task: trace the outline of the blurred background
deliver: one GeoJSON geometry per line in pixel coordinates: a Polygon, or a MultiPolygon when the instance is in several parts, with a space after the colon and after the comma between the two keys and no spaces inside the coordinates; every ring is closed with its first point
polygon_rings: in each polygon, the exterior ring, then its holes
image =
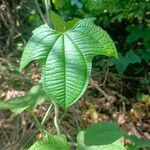
{"type": "MultiPolygon", "coordinates": [[[[98,91],[89,84],[89,86],[83,97],[75,105],[70,107],[68,111],[62,118],[61,127],[64,132],[68,134],[68,139],[74,142],[77,129],[76,124],[79,124],[81,128],[86,128],[89,124],[100,121],[105,120],[117,121],[126,132],[135,134],[139,137],[150,139],[150,94],[150,61],[150,1],[148,0],[52,0],[51,5],[52,10],[51,17],[54,28],[58,29],[63,27],[63,21],[77,20],[87,17],[96,17],[95,24],[107,31],[115,43],[120,58],[107,58],[103,56],[98,56],[94,58],[93,63],[92,79],[98,82],[98,83],[104,91],[114,98],[110,101],[109,101],[98,91]],[[73,121],[70,119],[75,118],[73,121]]],[[[34,85],[40,80],[40,71],[37,63],[32,63],[30,67],[20,74],[19,71],[19,64],[23,50],[28,40],[32,34],[32,30],[39,26],[43,23],[45,12],[44,0],[1,0],[0,3],[0,101],[6,101],[9,99],[25,95],[31,88],[34,85]]],[[[0,149],[11,150],[20,149],[30,144],[32,140],[40,138],[40,134],[36,133],[36,125],[32,123],[32,117],[26,112],[22,113],[18,116],[12,117],[13,114],[6,110],[0,111],[0,149]],[[30,140],[26,140],[31,136],[34,131],[35,135],[30,140]]],[[[39,105],[35,110],[40,120],[47,110],[48,104],[44,103],[39,105]]],[[[52,120],[52,116],[51,115],[47,121],[46,127],[55,133],[52,120]]],[[[61,113],[63,114],[63,109],[61,113]]]]}

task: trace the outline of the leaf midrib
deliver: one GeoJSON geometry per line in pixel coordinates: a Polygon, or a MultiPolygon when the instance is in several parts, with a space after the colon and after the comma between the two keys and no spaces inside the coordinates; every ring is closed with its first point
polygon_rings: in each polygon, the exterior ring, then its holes
{"type": "MultiPolygon", "coordinates": [[[[65,42],[64,42],[64,34],[62,34],[63,51],[64,50],[64,93],[65,94],[64,97],[66,101],[66,57],[65,57],[65,53],[67,53],[65,52],[65,42]]],[[[65,107],[66,107],[66,103],[65,103],[65,107]]],[[[65,102],[67,102],[65,101],[65,102]]]]}

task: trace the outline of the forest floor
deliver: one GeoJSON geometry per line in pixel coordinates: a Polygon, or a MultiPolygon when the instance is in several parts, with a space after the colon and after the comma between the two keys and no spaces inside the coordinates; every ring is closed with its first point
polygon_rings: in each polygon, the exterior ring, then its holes
{"type": "MultiPolygon", "coordinates": [[[[118,122],[123,130],[129,134],[134,134],[140,138],[150,139],[150,98],[147,94],[140,100],[134,97],[132,93],[132,88],[136,88],[136,78],[131,82],[130,86],[124,82],[117,74],[112,74],[110,70],[108,73],[98,71],[94,67],[92,75],[92,79],[98,82],[90,82],[88,87],[85,93],[80,100],[66,110],[60,107],[59,121],[61,132],[68,136],[67,137],[69,142],[76,143],[76,136],[79,131],[88,127],[93,123],[101,121],[109,121],[118,122]],[[107,97],[109,94],[109,98],[107,97]]],[[[19,115],[15,116],[9,111],[0,111],[0,150],[17,150],[25,147],[33,143],[35,139],[39,139],[43,136],[39,133],[37,125],[32,116],[28,112],[24,112],[19,115]]],[[[19,63],[19,59],[14,57],[10,55],[6,58],[0,58],[0,100],[6,101],[12,98],[20,96],[25,95],[30,88],[37,83],[40,78],[40,73],[36,64],[32,64],[26,72],[24,71],[21,75],[18,71],[19,63]]],[[[40,121],[42,120],[51,102],[46,102],[38,105],[38,106],[34,111],[40,121]]],[[[51,111],[44,125],[47,130],[48,131],[55,134],[56,132],[55,128],[53,124],[53,111],[51,111]]]]}

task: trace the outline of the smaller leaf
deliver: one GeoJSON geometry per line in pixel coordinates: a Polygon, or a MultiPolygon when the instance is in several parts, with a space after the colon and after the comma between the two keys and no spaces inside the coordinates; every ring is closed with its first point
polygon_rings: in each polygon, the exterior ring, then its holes
{"type": "Polygon", "coordinates": [[[141,58],[132,50],[131,50],[127,52],[125,58],[126,56],[126,60],[130,65],[130,63],[134,64],[135,63],[140,63],[141,62],[141,58]]]}
{"type": "Polygon", "coordinates": [[[119,126],[115,123],[104,122],[100,122],[92,126],[83,132],[82,130],[78,135],[77,138],[78,145],[77,150],[126,150],[126,149],[119,139],[121,138],[119,137],[123,137],[127,139],[128,139],[134,143],[134,145],[133,146],[128,145],[128,149],[138,150],[140,148],[146,147],[150,147],[150,141],[142,139],[137,138],[135,135],[128,135],[119,129],[119,126]]]}
{"type": "Polygon", "coordinates": [[[140,63],[141,62],[141,58],[135,53],[133,53],[135,52],[131,50],[127,52],[125,56],[124,57],[121,53],[118,55],[118,59],[114,58],[113,58],[107,63],[106,67],[111,65],[115,65],[115,67],[117,71],[120,75],[122,75],[130,64],[140,63]]]}
{"type": "Polygon", "coordinates": [[[60,32],[63,32],[73,27],[79,20],[80,19],[75,18],[71,20],[66,22],[67,21],[64,21],[62,17],[53,11],[51,11],[51,15],[52,25],[54,29],[60,32]]]}
{"type": "Polygon", "coordinates": [[[101,122],[93,125],[87,129],[86,128],[85,137],[85,143],[87,146],[96,145],[104,145],[112,143],[119,139],[119,138],[123,136],[124,133],[121,131],[117,123],[101,122]]]}
{"type": "Polygon", "coordinates": [[[115,65],[115,67],[117,71],[121,76],[127,68],[129,64],[126,60],[124,56],[123,57],[121,53],[119,54],[118,55],[118,59],[114,58],[113,58],[106,64],[106,68],[108,66],[115,65]]]}
{"type": "Polygon", "coordinates": [[[28,150],[70,150],[70,148],[68,144],[64,135],[56,135],[46,134],[46,135],[43,140],[35,142],[28,150]]]}
{"type": "Polygon", "coordinates": [[[127,38],[127,43],[131,43],[136,41],[140,38],[142,37],[142,32],[143,26],[141,25],[137,25],[139,26],[129,26],[127,29],[128,32],[130,32],[129,36],[127,38]]]}
{"type": "Polygon", "coordinates": [[[10,99],[12,100],[4,101],[0,101],[0,110],[10,110],[10,111],[15,113],[18,114],[22,112],[27,109],[30,109],[31,110],[36,107],[38,103],[46,100],[47,98],[45,94],[42,90],[41,87],[41,85],[36,85],[34,86],[33,86],[27,95],[15,98],[10,99]]]}
{"type": "Polygon", "coordinates": [[[81,131],[78,135],[77,137],[78,147],[77,145],[77,150],[126,150],[126,149],[123,144],[120,140],[120,139],[111,144],[106,145],[94,146],[86,146],[84,142],[85,131],[81,131]]]}

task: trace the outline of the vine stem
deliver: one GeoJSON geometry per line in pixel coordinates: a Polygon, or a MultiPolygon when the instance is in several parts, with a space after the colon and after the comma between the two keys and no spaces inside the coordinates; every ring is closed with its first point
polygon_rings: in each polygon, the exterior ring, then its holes
{"type": "Polygon", "coordinates": [[[52,101],[54,105],[55,116],[54,117],[54,124],[57,131],[58,136],[60,133],[60,128],[58,122],[59,113],[59,109],[57,103],[53,101],[52,101]]]}
{"type": "Polygon", "coordinates": [[[45,3],[46,15],[47,24],[51,27],[51,1],[49,0],[45,0],[45,3]]]}
{"type": "Polygon", "coordinates": [[[44,116],[43,121],[42,119],[41,125],[44,125],[45,121],[46,121],[47,117],[49,114],[52,107],[52,104],[50,104],[50,105],[44,116]]]}

